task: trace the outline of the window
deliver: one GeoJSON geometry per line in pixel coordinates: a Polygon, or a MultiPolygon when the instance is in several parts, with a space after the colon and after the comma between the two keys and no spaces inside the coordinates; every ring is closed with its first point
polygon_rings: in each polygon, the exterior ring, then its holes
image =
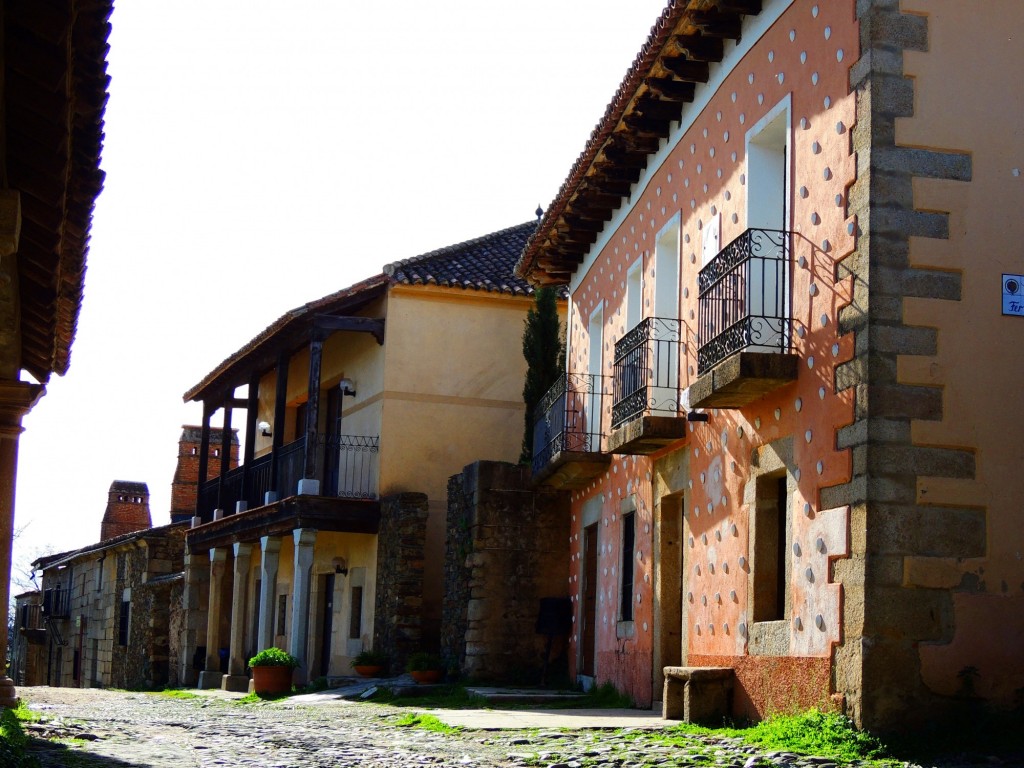
{"type": "Polygon", "coordinates": [[[362,616],[363,586],[353,586],[351,589],[351,595],[349,639],[357,639],[361,637],[362,631],[362,616]]]}
{"type": "Polygon", "coordinates": [[[277,628],[276,635],[286,635],[287,595],[281,594],[278,598],[277,628]]]}
{"type": "Polygon", "coordinates": [[[622,554],[620,564],[620,621],[633,621],[633,603],[635,560],[635,512],[630,512],[621,516],[622,532],[621,536],[622,546],[622,554]]]}
{"type": "Polygon", "coordinates": [[[786,473],[782,472],[757,478],[754,536],[753,587],[753,618],[755,622],[781,620],[785,618],[786,598],[786,532],[788,523],[787,514],[789,503],[786,473]]]}
{"type": "Polygon", "coordinates": [[[123,647],[128,645],[130,634],[130,624],[131,606],[130,597],[123,597],[120,607],[119,623],[118,630],[118,645],[123,647]]]}

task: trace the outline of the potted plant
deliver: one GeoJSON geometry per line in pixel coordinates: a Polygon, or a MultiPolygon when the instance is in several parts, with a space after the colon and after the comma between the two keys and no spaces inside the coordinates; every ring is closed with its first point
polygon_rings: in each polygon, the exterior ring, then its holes
{"type": "Polygon", "coordinates": [[[382,651],[372,650],[363,650],[353,658],[350,665],[359,675],[366,677],[377,677],[387,666],[389,662],[389,658],[387,654],[382,651]]]}
{"type": "Polygon", "coordinates": [[[248,661],[253,674],[253,691],[258,694],[275,694],[290,693],[292,686],[292,671],[300,665],[299,660],[282,649],[275,647],[262,650],[248,661]]]}
{"type": "Polygon", "coordinates": [[[421,651],[413,654],[409,658],[407,664],[407,670],[417,683],[437,683],[443,675],[444,665],[440,657],[435,654],[421,651]]]}

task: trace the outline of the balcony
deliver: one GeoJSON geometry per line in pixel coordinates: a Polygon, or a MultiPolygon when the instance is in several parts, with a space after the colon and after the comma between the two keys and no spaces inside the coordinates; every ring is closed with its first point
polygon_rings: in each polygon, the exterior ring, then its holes
{"type": "Polygon", "coordinates": [[[797,357],[791,353],[792,320],[789,297],[791,233],[779,230],[749,229],[730,243],[700,271],[698,278],[698,378],[690,388],[691,407],[740,408],[797,378],[797,357]]]}
{"type": "Polygon", "coordinates": [[[547,392],[534,411],[533,450],[532,470],[534,483],[561,489],[573,489],[585,487],[592,479],[603,472],[610,463],[610,456],[601,453],[602,429],[602,412],[606,379],[602,375],[565,373],[547,392]]]}
{"type": "Polygon", "coordinates": [[[44,590],[43,595],[42,613],[44,617],[52,619],[67,619],[70,615],[70,592],[58,586],[44,590]]]}
{"type": "Polygon", "coordinates": [[[679,411],[679,371],[683,346],[680,320],[676,318],[646,318],[619,340],[614,347],[612,429],[608,439],[608,452],[623,454],[651,454],[686,436],[686,421],[679,411]]]}
{"type": "MultiPolygon", "coordinates": [[[[237,501],[245,501],[249,509],[264,506],[267,491],[275,491],[279,500],[296,495],[299,480],[303,478],[306,455],[306,438],[302,437],[252,461],[232,469],[221,478],[210,479],[200,488],[198,513],[205,520],[210,520],[214,509],[222,509],[229,514],[233,512],[237,501]],[[273,463],[277,461],[277,483],[272,483],[273,463]]],[[[321,495],[325,497],[372,500],[377,498],[377,460],[379,452],[379,437],[346,435],[322,436],[316,442],[316,466],[322,468],[321,495]]]]}

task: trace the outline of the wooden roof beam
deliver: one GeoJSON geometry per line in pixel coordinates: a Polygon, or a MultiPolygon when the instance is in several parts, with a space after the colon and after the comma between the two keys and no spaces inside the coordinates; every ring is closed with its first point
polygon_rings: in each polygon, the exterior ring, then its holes
{"type": "Polygon", "coordinates": [[[680,102],[692,102],[695,94],[695,83],[663,77],[662,78],[650,77],[643,82],[652,91],[664,99],[680,102]]]}
{"type": "Polygon", "coordinates": [[[678,120],[681,114],[681,104],[676,100],[664,101],[654,98],[649,94],[636,102],[635,109],[646,118],[658,120],[678,120]]]}
{"type": "Polygon", "coordinates": [[[734,13],[742,15],[756,15],[760,13],[762,9],[762,0],[718,0],[717,5],[720,12],[727,13],[734,13]]]}
{"type": "Polygon", "coordinates": [[[709,64],[705,61],[699,61],[682,56],[668,56],[661,60],[662,65],[679,80],[691,83],[706,83],[709,78],[709,64]]]}
{"type": "Polygon", "coordinates": [[[678,35],[673,37],[672,41],[677,48],[687,53],[690,59],[703,62],[721,62],[724,55],[724,44],[721,38],[711,37],[698,34],[693,35],[678,35]]]}
{"type": "Polygon", "coordinates": [[[592,167],[595,173],[599,174],[607,178],[635,183],[639,180],[643,165],[643,157],[636,165],[625,165],[608,161],[607,160],[595,162],[592,167]]]}
{"type": "Polygon", "coordinates": [[[742,22],[738,15],[722,12],[717,9],[711,9],[706,11],[696,11],[692,12],[690,20],[705,36],[736,40],[740,40],[742,22]]]}

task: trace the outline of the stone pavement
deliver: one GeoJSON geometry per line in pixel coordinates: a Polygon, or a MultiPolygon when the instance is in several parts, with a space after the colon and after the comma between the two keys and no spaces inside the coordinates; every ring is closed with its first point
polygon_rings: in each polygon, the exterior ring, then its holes
{"type": "Polygon", "coordinates": [[[464,729],[450,734],[395,725],[398,718],[410,712],[408,708],[349,702],[330,691],[271,702],[237,704],[238,695],[212,690],[184,700],[160,695],[94,689],[21,687],[18,694],[42,719],[29,727],[34,753],[44,768],[301,768],[453,766],[473,768],[638,768],[645,766],[714,766],[718,768],[834,768],[832,761],[775,752],[763,752],[726,738],[696,738],[685,748],[636,739],[637,730],[666,725],[654,713],[632,710],[430,710],[433,716],[464,729]]]}

